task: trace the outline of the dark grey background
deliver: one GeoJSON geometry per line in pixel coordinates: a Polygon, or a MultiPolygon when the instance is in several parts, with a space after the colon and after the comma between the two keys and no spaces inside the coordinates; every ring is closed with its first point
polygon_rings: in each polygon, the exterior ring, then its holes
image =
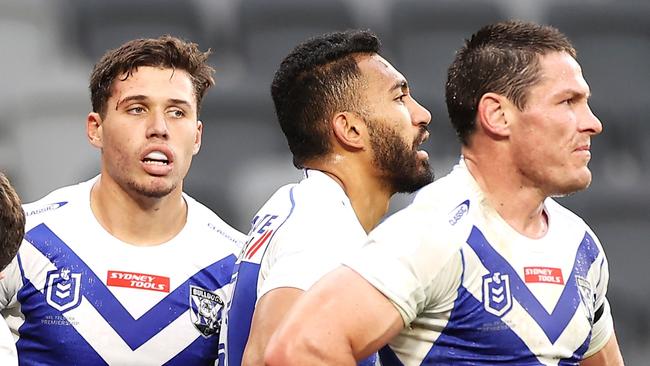
{"type": "MultiPolygon", "coordinates": [[[[206,96],[201,117],[205,126],[202,151],[195,159],[186,183],[186,191],[216,211],[221,217],[242,231],[248,231],[248,219],[277,187],[302,175],[292,167],[287,146],[275,121],[268,88],[274,70],[291,47],[307,37],[327,31],[355,27],[369,28],[382,35],[385,56],[409,78],[413,93],[432,113],[431,136],[426,145],[438,177],[444,175],[458,158],[458,148],[444,108],[443,95],[446,68],[463,39],[483,25],[497,19],[519,18],[553,24],[570,36],[578,50],[578,57],[593,93],[592,107],[603,123],[603,134],[595,138],[592,144],[594,184],[586,191],[560,201],[584,217],[601,239],[609,257],[611,274],[609,295],[624,356],[629,365],[644,365],[650,354],[650,292],[648,264],[650,257],[650,184],[650,145],[646,143],[650,135],[650,5],[645,1],[530,0],[468,1],[329,0],[325,1],[271,0],[7,0],[0,3],[0,169],[8,173],[25,202],[36,200],[55,188],[88,179],[98,173],[99,152],[90,147],[85,137],[84,122],[90,107],[87,85],[92,66],[105,50],[135,37],[168,33],[188,38],[213,49],[212,63],[217,68],[217,86],[206,96]]],[[[398,195],[391,206],[392,211],[404,206],[411,197],[398,195]]]]}

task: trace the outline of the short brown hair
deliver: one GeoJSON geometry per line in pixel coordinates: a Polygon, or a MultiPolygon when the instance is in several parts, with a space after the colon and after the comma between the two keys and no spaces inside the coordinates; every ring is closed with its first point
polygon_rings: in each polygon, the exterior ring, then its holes
{"type": "Polygon", "coordinates": [[[539,81],[539,56],[552,52],[565,52],[576,58],[576,51],[566,36],[557,29],[550,26],[540,25],[531,22],[507,21],[485,26],[473,35],[458,52],[448,71],[448,80],[446,86],[446,102],[451,121],[461,142],[466,145],[470,134],[475,130],[475,122],[479,100],[485,93],[492,92],[506,96],[521,110],[525,108],[529,89],[539,81]]]}
{"type": "Polygon", "coordinates": [[[24,235],[25,225],[25,215],[19,198],[16,192],[4,174],[0,172],[0,270],[3,270],[12,260],[16,256],[24,235]]]}
{"type": "Polygon", "coordinates": [[[107,102],[111,95],[113,83],[116,77],[126,73],[124,80],[141,66],[148,66],[177,69],[186,71],[191,77],[194,88],[198,113],[201,102],[208,88],[214,85],[213,73],[214,69],[206,62],[211,51],[200,51],[197,44],[185,41],[172,36],[166,35],[155,39],[138,39],[130,41],[115,49],[108,51],[95,66],[91,74],[90,85],[91,99],[93,111],[104,117],[106,112],[107,102]]]}

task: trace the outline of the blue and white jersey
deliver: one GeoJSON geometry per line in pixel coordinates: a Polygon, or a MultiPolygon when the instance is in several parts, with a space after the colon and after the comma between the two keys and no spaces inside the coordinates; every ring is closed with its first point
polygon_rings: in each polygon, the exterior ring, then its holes
{"type": "MultiPolygon", "coordinates": [[[[271,290],[282,287],[292,287],[305,291],[320,278],[338,266],[346,255],[360,248],[367,240],[367,235],[360,223],[347,196],[339,184],[324,173],[316,170],[305,170],[305,177],[300,183],[283,186],[270,198],[254,217],[249,241],[238,258],[233,277],[234,291],[229,305],[222,336],[227,335],[224,340],[227,360],[226,365],[239,366],[249,335],[253,313],[258,299],[271,290]]],[[[375,359],[371,357],[367,364],[372,365],[375,359]]]]}
{"type": "Polygon", "coordinates": [[[37,202],[23,206],[27,215],[26,235],[17,257],[5,271],[6,278],[0,282],[0,309],[14,336],[20,365],[213,365],[217,358],[219,331],[223,306],[228,300],[231,274],[238,253],[246,237],[227,225],[211,211],[185,194],[188,209],[187,221],[183,229],[170,241],[157,246],[139,247],[122,242],[109,234],[97,221],[90,208],[90,192],[96,179],[57,190],[37,202]]]}
{"type": "Polygon", "coordinates": [[[381,365],[577,365],[580,360],[593,354],[603,347],[613,332],[612,318],[605,295],[608,281],[607,262],[600,243],[584,221],[551,199],[544,201],[549,224],[547,233],[540,239],[530,239],[520,234],[507,224],[489,204],[462,161],[449,175],[422,189],[410,206],[392,216],[370,233],[370,242],[344,263],[359,273],[391,300],[402,316],[406,328],[380,351],[381,365]]]}

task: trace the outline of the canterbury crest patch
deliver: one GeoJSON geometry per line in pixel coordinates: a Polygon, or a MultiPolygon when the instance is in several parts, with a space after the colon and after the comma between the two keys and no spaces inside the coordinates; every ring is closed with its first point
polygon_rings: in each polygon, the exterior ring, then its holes
{"type": "Polygon", "coordinates": [[[590,282],[585,278],[581,276],[577,275],[575,277],[577,286],[580,296],[581,301],[585,308],[587,315],[588,320],[593,324],[595,308],[595,299],[590,282]]]}
{"type": "Polygon", "coordinates": [[[46,296],[46,300],[48,304],[57,310],[63,312],[70,310],[78,306],[81,301],[80,290],[82,273],[75,273],[66,268],[61,268],[63,269],[50,271],[47,274],[45,288],[46,296]]]}
{"type": "Polygon", "coordinates": [[[221,322],[221,314],[223,306],[223,300],[215,293],[202,288],[190,285],[190,318],[197,330],[206,338],[216,334],[218,338],[221,322]]]}
{"type": "Polygon", "coordinates": [[[510,288],[510,282],[508,274],[501,274],[499,271],[494,273],[483,276],[483,301],[484,307],[487,312],[499,317],[505,315],[512,307],[512,296],[510,288]]]}

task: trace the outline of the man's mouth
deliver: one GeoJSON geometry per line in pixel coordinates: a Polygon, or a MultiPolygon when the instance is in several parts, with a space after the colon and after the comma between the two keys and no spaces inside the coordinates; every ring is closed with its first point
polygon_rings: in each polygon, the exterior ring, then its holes
{"type": "Polygon", "coordinates": [[[144,157],[143,161],[145,164],[162,165],[168,165],[170,161],[169,160],[168,158],[163,152],[159,151],[152,151],[144,157]]]}

